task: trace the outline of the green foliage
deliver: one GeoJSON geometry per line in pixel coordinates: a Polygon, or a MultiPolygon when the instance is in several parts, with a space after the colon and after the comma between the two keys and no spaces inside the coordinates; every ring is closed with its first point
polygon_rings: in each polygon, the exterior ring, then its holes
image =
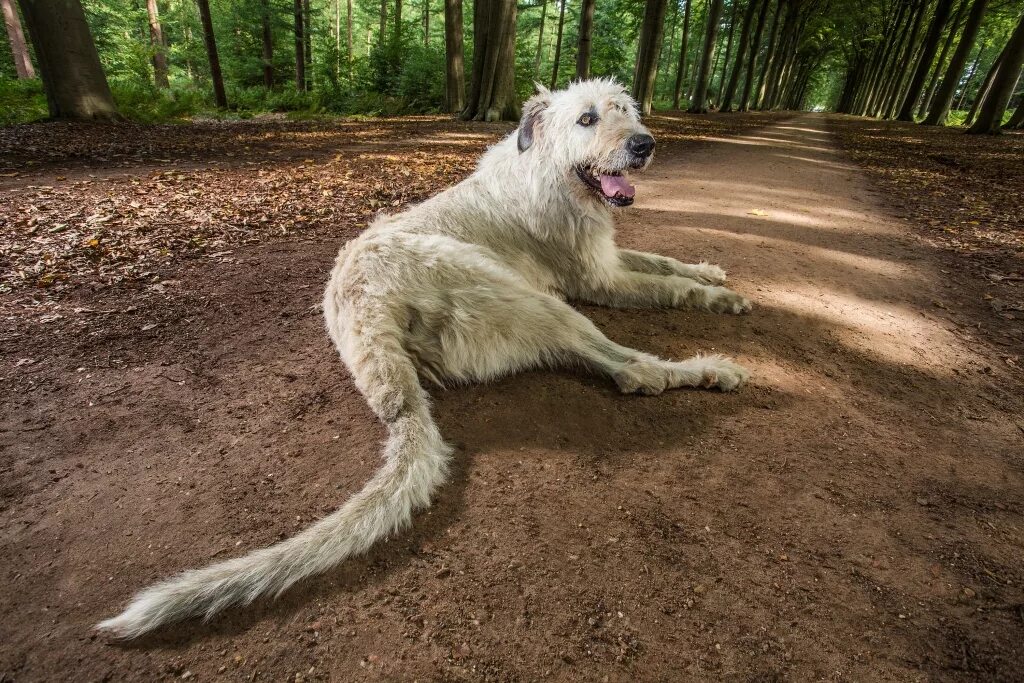
{"type": "Polygon", "coordinates": [[[41,80],[37,79],[25,80],[20,80],[4,75],[0,75],[0,125],[6,125],[29,122],[45,118],[48,114],[48,108],[41,80]]]}

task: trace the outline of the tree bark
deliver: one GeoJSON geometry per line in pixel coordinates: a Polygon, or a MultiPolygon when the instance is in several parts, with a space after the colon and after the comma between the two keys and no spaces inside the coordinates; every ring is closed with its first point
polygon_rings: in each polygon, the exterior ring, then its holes
{"type": "Polygon", "coordinates": [[[263,0],[262,5],[262,60],[263,80],[265,88],[269,90],[273,87],[273,81],[274,77],[273,68],[273,38],[270,13],[270,5],[269,0],[263,0]]]}
{"type": "Polygon", "coordinates": [[[733,70],[723,97],[720,109],[725,112],[730,110],[737,90],[749,47],[750,32],[754,16],[759,4],[763,4],[758,0],[748,0],[748,5],[745,11],[733,70]]]}
{"type": "Polygon", "coordinates": [[[446,102],[447,110],[452,113],[461,112],[465,107],[465,89],[464,66],[462,0],[445,0],[445,36],[446,58],[446,102]]]}
{"type": "Polygon", "coordinates": [[[595,0],[582,0],[579,29],[576,69],[576,79],[589,79],[591,58],[593,25],[595,4],[595,0]]]}
{"type": "Polygon", "coordinates": [[[31,59],[18,14],[13,4],[13,0],[0,0],[0,6],[2,10],[18,79],[30,79],[35,78],[35,72],[31,59]]]}
{"type": "Polygon", "coordinates": [[[423,15],[424,44],[424,48],[429,47],[430,19],[430,0],[424,0],[423,15]]]}
{"type": "Polygon", "coordinates": [[[535,58],[533,72],[534,78],[539,78],[540,72],[540,67],[543,51],[544,31],[548,4],[548,0],[542,0],[542,11],[540,19],[538,43],[535,58]]]}
{"type": "Polygon", "coordinates": [[[944,78],[937,90],[929,112],[923,123],[927,125],[944,125],[954,94],[983,18],[988,0],[974,0],[960,39],[944,78]]]}
{"type": "Polygon", "coordinates": [[[227,102],[220,63],[215,38],[209,4],[209,0],[196,0],[201,20],[214,91],[215,104],[220,108],[227,108],[227,102]]]}
{"type": "Polygon", "coordinates": [[[298,91],[305,91],[305,60],[303,6],[303,0],[294,0],[294,35],[295,57],[295,86],[298,91]]]}
{"type": "Polygon", "coordinates": [[[991,85],[990,91],[979,111],[977,119],[968,132],[973,133],[997,134],[1001,132],[1002,118],[1018,81],[1024,61],[1024,16],[1021,17],[1002,54],[1002,63],[991,85]]]}
{"type": "Polygon", "coordinates": [[[732,0],[729,29],[724,56],[721,73],[718,79],[715,100],[720,101],[723,90],[725,86],[726,76],[732,52],[737,17],[739,4],[739,0],[732,0]]]}
{"type": "Polygon", "coordinates": [[[949,25],[949,30],[938,58],[935,63],[929,79],[929,84],[917,112],[917,117],[922,118],[927,114],[945,66],[947,56],[952,47],[959,29],[960,23],[971,0],[960,0],[955,14],[949,25]]]}
{"type": "Polygon", "coordinates": [[[47,97],[51,117],[55,118],[115,120],[119,118],[81,5],[79,0],[20,0],[21,10],[34,46],[47,97]]]}
{"type": "Polygon", "coordinates": [[[882,97],[877,108],[876,115],[884,118],[888,117],[898,90],[906,74],[913,66],[913,55],[927,5],[926,0],[918,0],[916,8],[908,19],[908,24],[900,38],[899,45],[894,55],[890,76],[886,82],[882,97]]]}
{"type": "Polygon", "coordinates": [[[797,4],[791,0],[788,4],[780,33],[779,44],[776,48],[769,73],[765,84],[766,88],[762,102],[762,109],[772,109],[776,106],[777,97],[784,68],[788,63],[790,52],[790,44],[795,38],[794,26],[796,22],[797,4]]]}
{"type": "Polygon", "coordinates": [[[1006,130],[1011,130],[1024,128],[1024,97],[1022,99],[1011,117],[1003,127],[1006,130]]]}
{"type": "Polygon", "coordinates": [[[560,9],[556,43],[550,86],[551,89],[555,89],[557,85],[558,71],[559,71],[562,45],[564,22],[565,11],[568,0],[555,0],[560,3],[560,9]]]}
{"type": "MultiPolygon", "coordinates": [[[[653,99],[658,59],[660,55],[666,6],[666,0],[647,0],[643,22],[641,29],[639,47],[632,91],[633,96],[640,106],[642,115],[650,115],[653,99]]],[[[720,4],[723,0],[715,0],[720,4]]]]}
{"type": "Polygon", "coordinates": [[[520,113],[514,86],[514,58],[517,5],[515,0],[474,0],[474,47],[472,75],[468,104],[462,115],[462,119],[487,121],[508,120],[518,120],[520,113]]]}
{"type": "Polygon", "coordinates": [[[754,104],[754,109],[762,107],[765,98],[767,83],[767,77],[775,60],[778,49],[780,27],[782,22],[780,20],[786,0],[777,0],[772,24],[766,49],[765,58],[758,80],[754,104]]]}
{"type": "Polygon", "coordinates": [[[303,39],[304,55],[303,59],[304,63],[304,90],[311,90],[312,71],[312,38],[310,15],[310,0],[303,0],[303,39]]]}
{"type": "Polygon", "coordinates": [[[353,23],[353,0],[347,0],[346,30],[347,32],[347,53],[350,80],[352,75],[352,69],[354,58],[353,23]]]}
{"type": "Polygon", "coordinates": [[[673,109],[679,109],[685,72],[688,43],[688,39],[691,10],[693,0],[685,0],[683,28],[675,83],[673,93],[673,109]]]}
{"type": "Polygon", "coordinates": [[[739,111],[743,112],[747,111],[751,93],[752,92],[759,52],[765,23],[770,3],[770,0],[761,0],[759,16],[752,43],[750,47],[750,56],[747,65],[746,74],[738,108],[739,111]]]}
{"type": "Polygon", "coordinates": [[[949,17],[952,7],[952,0],[938,0],[932,20],[926,35],[919,60],[897,116],[898,120],[913,122],[915,108],[923,90],[927,76],[935,57],[944,27],[949,17]]]}
{"type": "Polygon", "coordinates": [[[383,45],[385,40],[387,15],[388,11],[387,6],[387,0],[381,0],[380,9],[380,24],[378,40],[378,45],[383,45]]]}
{"type": "Polygon", "coordinates": [[[955,105],[951,105],[951,109],[960,110],[963,108],[963,104],[976,75],[981,61],[988,46],[987,41],[983,41],[979,46],[973,62],[967,71],[967,78],[960,90],[959,98],[954,94],[955,105]]]}
{"type": "Polygon", "coordinates": [[[402,25],[402,0],[395,0],[395,7],[394,26],[393,39],[395,47],[401,45],[402,25]]]}
{"type": "Polygon", "coordinates": [[[166,50],[166,44],[159,18],[159,12],[156,0],[147,0],[147,10],[149,27],[150,41],[153,52],[152,61],[154,69],[154,82],[158,88],[169,88],[167,55],[166,50]]]}
{"type": "Polygon", "coordinates": [[[970,126],[974,120],[982,104],[999,69],[1006,51],[1004,48],[993,62],[972,103],[972,105],[964,121],[964,126],[970,126]]]}
{"type": "Polygon", "coordinates": [[[707,94],[709,82],[711,61],[723,8],[723,0],[710,0],[707,25],[702,49],[699,69],[690,103],[689,112],[694,113],[707,113],[707,94]]]}

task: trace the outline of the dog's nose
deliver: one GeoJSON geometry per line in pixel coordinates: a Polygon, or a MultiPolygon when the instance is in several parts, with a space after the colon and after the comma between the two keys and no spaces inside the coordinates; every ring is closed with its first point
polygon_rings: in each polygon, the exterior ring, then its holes
{"type": "Polygon", "coordinates": [[[636,134],[627,139],[626,146],[627,150],[633,155],[645,157],[650,156],[654,149],[655,145],[655,140],[651,135],[645,134],[636,134]]]}

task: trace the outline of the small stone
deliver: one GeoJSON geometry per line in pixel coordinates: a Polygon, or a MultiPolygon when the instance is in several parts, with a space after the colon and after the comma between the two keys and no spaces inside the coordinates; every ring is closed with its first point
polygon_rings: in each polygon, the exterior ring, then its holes
{"type": "Polygon", "coordinates": [[[973,589],[964,587],[963,591],[963,595],[968,599],[972,599],[976,596],[976,592],[973,589]]]}
{"type": "Polygon", "coordinates": [[[923,497],[918,497],[916,500],[917,504],[923,506],[927,506],[930,504],[928,499],[923,497]]]}

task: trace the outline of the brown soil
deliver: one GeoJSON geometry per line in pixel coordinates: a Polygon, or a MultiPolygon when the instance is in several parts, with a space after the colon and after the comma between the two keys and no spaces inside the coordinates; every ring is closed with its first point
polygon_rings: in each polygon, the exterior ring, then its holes
{"type": "Polygon", "coordinates": [[[734,394],[682,390],[653,398],[618,395],[606,380],[556,372],[531,372],[488,385],[434,393],[441,431],[459,446],[455,477],[410,531],[284,596],[201,623],[176,625],[138,642],[121,645],[89,632],[91,624],[118,611],[132,593],[159,578],[272,543],[324,514],[360,487],[377,465],[383,434],[328,344],[315,304],[341,238],[316,235],[243,247],[218,259],[175,261],[159,274],[163,284],[75,289],[46,317],[9,317],[4,321],[0,434],[2,465],[0,680],[451,680],[1019,680],[1024,647],[1024,427],[1021,372],[1004,351],[977,338],[986,284],[960,271],[945,249],[915,235],[835,148],[823,117],[804,116],[742,136],[668,145],[639,187],[638,206],[622,214],[620,243],[693,261],[706,258],[729,269],[731,284],[758,304],[750,316],[730,317],[684,311],[583,310],[618,342],[675,358],[711,350],[733,355],[754,371],[753,383],[734,394]]]}

